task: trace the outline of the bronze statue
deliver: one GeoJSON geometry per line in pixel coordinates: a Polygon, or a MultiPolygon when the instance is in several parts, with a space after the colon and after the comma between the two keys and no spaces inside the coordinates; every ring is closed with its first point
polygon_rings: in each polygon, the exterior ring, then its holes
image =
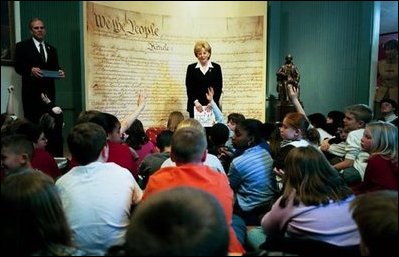
{"type": "Polygon", "coordinates": [[[290,102],[290,98],[289,98],[287,85],[290,84],[298,90],[298,97],[299,99],[299,94],[300,84],[299,86],[300,75],[298,70],[292,61],[293,57],[289,54],[285,57],[285,64],[280,67],[276,74],[277,76],[277,91],[279,95],[278,101],[283,102],[290,102]]]}

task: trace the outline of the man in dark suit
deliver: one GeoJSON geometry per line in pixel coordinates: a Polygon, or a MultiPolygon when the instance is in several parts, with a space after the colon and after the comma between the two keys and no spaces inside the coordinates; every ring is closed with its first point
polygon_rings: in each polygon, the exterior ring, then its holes
{"type": "Polygon", "coordinates": [[[210,104],[206,96],[209,87],[214,88],[214,100],[221,110],[219,102],[221,96],[223,84],[221,66],[218,64],[210,61],[211,53],[211,47],[207,41],[198,41],[194,47],[194,53],[199,62],[191,64],[187,67],[186,78],[186,91],[188,99],[187,102],[187,110],[192,119],[194,116],[194,106],[200,108],[199,111],[203,108],[199,107],[210,104]]]}
{"type": "Polygon", "coordinates": [[[22,76],[22,100],[24,113],[24,117],[32,122],[37,123],[44,112],[45,114],[48,110],[47,104],[42,99],[42,94],[48,97],[51,101],[55,102],[55,86],[54,77],[47,77],[47,75],[43,73],[43,70],[47,70],[56,71],[57,78],[65,78],[65,74],[59,65],[57,52],[55,48],[43,40],[45,39],[46,31],[43,21],[39,18],[35,18],[30,21],[29,26],[32,38],[20,42],[16,44],[15,61],[15,71],[22,76]]]}

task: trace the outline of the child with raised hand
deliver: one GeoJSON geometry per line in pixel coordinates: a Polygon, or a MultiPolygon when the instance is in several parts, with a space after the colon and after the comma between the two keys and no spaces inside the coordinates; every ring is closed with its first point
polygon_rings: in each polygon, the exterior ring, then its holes
{"type": "Polygon", "coordinates": [[[39,124],[43,129],[45,135],[48,140],[47,144],[46,149],[49,153],[56,157],[60,157],[64,155],[63,138],[62,132],[64,125],[63,111],[59,106],[55,106],[53,102],[48,97],[46,94],[42,93],[41,95],[43,102],[47,104],[47,112],[42,115],[39,120],[39,124]]]}
{"type": "Polygon", "coordinates": [[[136,180],[138,180],[138,173],[137,166],[135,162],[138,157],[138,153],[127,144],[122,141],[122,126],[120,122],[116,116],[109,113],[102,112],[93,115],[93,117],[88,121],[98,124],[106,131],[107,135],[107,142],[109,149],[109,154],[107,162],[113,162],[129,170],[133,175],[136,180]]]}
{"type": "Polygon", "coordinates": [[[1,114],[1,128],[2,130],[4,126],[6,126],[17,118],[17,116],[15,116],[14,103],[14,86],[12,85],[11,84],[8,88],[8,93],[9,93],[7,101],[7,107],[6,112],[1,114]]]}
{"type": "Polygon", "coordinates": [[[146,104],[146,94],[142,92],[141,91],[138,95],[137,100],[137,107],[133,112],[129,114],[120,121],[120,133],[122,134],[126,133],[125,132],[132,124],[137,118],[144,109],[146,104]]]}
{"type": "Polygon", "coordinates": [[[280,128],[280,133],[282,140],[280,144],[280,148],[275,155],[275,159],[274,164],[275,168],[274,170],[278,175],[282,176],[284,173],[284,168],[285,158],[291,149],[298,147],[304,146],[308,146],[310,144],[307,138],[309,123],[307,120],[306,116],[298,112],[294,112],[292,113],[288,113],[283,120],[282,124],[280,128]]]}
{"type": "Polygon", "coordinates": [[[206,94],[207,99],[209,102],[210,107],[214,113],[216,122],[226,124],[229,129],[229,137],[226,143],[225,144],[227,148],[226,152],[225,150],[225,155],[228,156],[233,157],[238,155],[239,154],[234,154],[235,150],[232,143],[232,137],[233,139],[235,129],[237,124],[242,121],[245,120],[245,116],[243,114],[239,113],[230,113],[227,117],[227,121],[224,120],[223,114],[218,106],[215,102],[213,98],[214,96],[214,91],[212,87],[210,87],[209,89],[208,87],[208,91],[206,94]]]}

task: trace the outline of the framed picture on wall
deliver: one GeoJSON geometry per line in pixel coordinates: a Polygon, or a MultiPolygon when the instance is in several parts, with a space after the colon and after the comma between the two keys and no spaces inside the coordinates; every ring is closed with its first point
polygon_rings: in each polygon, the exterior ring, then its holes
{"type": "Polygon", "coordinates": [[[15,40],[15,36],[14,5],[14,1],[2,1],[1,4],[1,65],[14,65],[14,55],[15,40]]]}
{"type": "Polygon", "coordinates": [[[378,60],[384,59],[385,57],[385,52],[383,47],[385,43],[392,39],[394,40],[398,40],[398,32],[394,32],[390,33],[380,34],[379,41],[379,47],[378,60]]]}

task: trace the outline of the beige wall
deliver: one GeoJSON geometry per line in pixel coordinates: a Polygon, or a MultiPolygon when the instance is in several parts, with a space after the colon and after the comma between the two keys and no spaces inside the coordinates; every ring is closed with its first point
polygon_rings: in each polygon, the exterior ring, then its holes
{"type": "Polygon", "coordinates": [[[93,3],[106,5],[115,8],[120,8],[126,10],[155,14],[164,15],[199,17],[224,17],[231,16],[238,17],[260,15],[265,15],[265,12],[267,1],[131,1],[127,2],[119,1],[92,1],[93,3]]]}

